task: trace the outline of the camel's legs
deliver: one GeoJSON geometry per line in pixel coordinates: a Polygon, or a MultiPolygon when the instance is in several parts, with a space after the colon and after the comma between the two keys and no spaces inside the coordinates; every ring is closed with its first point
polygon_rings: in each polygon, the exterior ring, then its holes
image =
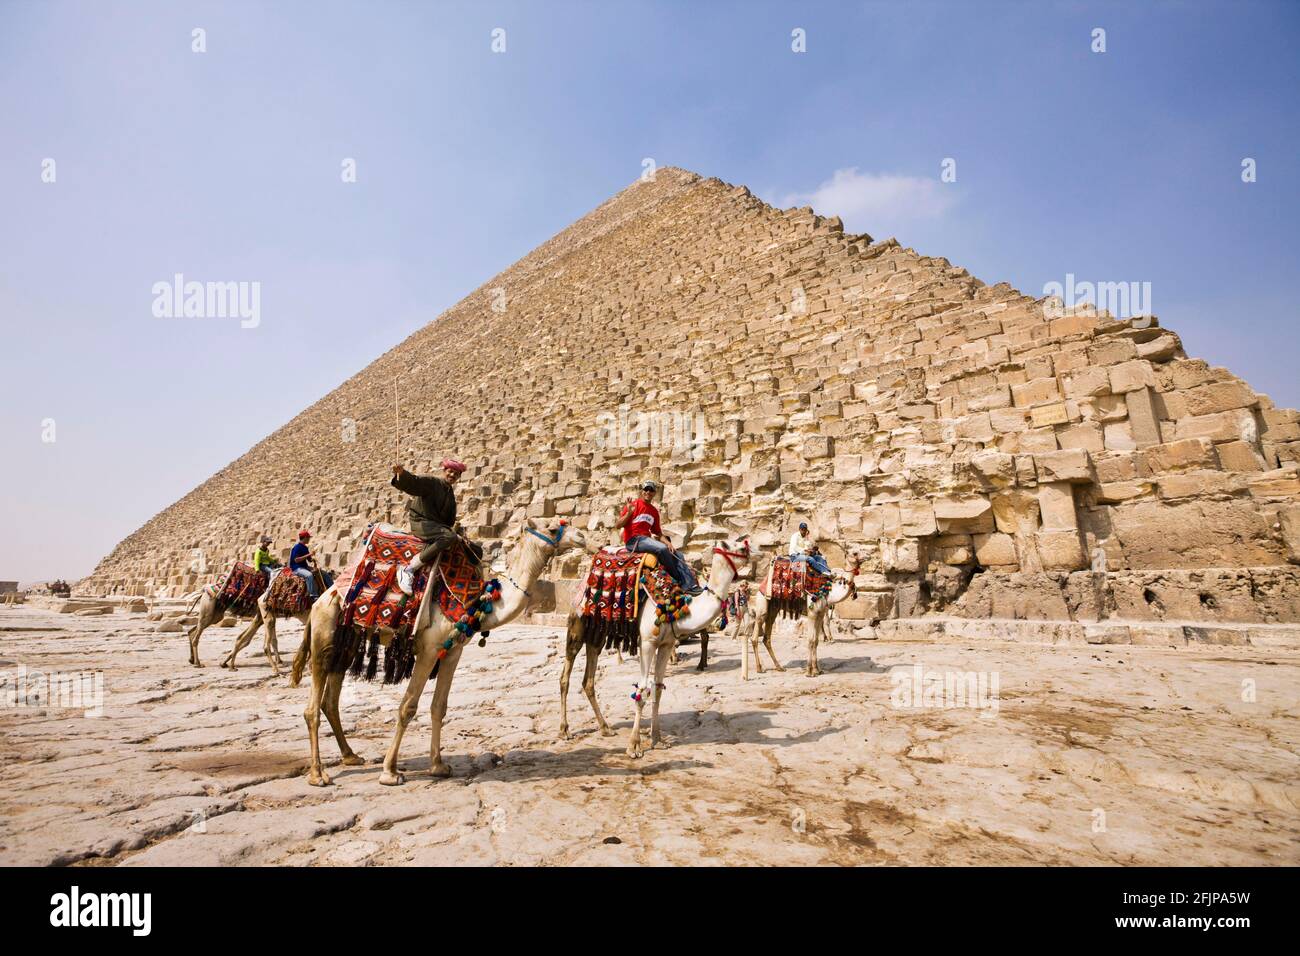
{"type": "Polygon", "coordinates": [[[628,757],[639,758],[642,754],[640,732],[643,710],[646,696],[652,689],[652,683],[650,679],[650,666],[652,657],[658,657],[658,645],[642,634],[639,652],[639,660],[641,676],[636,686],[637,698],[635,702],[635,712],[627,751],[628,757]]]}
{"type": "Polygon", "coordinates": [[[438,673],[430,710],[432,726],[431,749],[431,772],[434,777],[451,777],[450,767],[441,758],[441,732],[446,714],[452,680],[464,646],[461,642],[457,642],[444,659],[438,673]]]}
{"type": "Polygon", "coordinates": [[[268,615],[265,620],[266,637],[264,643],[264,653],[271,665],[275,676],[279,676],[281,660],[279,655],[275,620],[274,615],[268,615]]]}
{"type": "Polygon", "coordinates": [[[303,639],[292,663],[290,687],[295,687],[299,686],[301,675],[310,660],[311,652],[311,642],[310,615],[304,623],[305,627],[303,639]]]}
{"type": "Polygon", "coordinates": [[[346,675],[340,672],[329,674],[322,703],[322,707],[337,741],[342,758],[342,764],[348,766],[362,765],[366,762],[352,750],[345,737],[341,723],[339,704],[342,686],[346,675]]]}
{"type": "Polygon", "coordinates": [[[565,661],[560,679],[560,724],[559,735],[560,739],[566,739],[569,734],[567,715],[567,697],[571,673],[578,649],[582,644],[584,629],[581,618],[571,614],[567,624],[565,644],[565,661]]]}
{"type": "Polygon", "coordinates": [[[600,648],[587,645],[586,650],[586,665],[583,678],[583,691],[589,702],[597,721],[600,732],[603,736],[612,736],[613,732],[607,723],[598,705],[595,689],[600,648]]]}
{"type": "MultiPolygon", "coordinates": [[[[763,643],[767,650],[768,654],[772,661],[774,669],[778,671],[784,671],[785,667],[781,665],[777,659],[772,646],[772,637],[776,621],[776,615],[773,611],[769,611],[765,623],[763,638],[763,643]]],[[[760,662],[758,671],[762,672],[762,667],[760,662]]],[[[756,659],[758,658],[757,649],[756,651],[756,659]]]]}
{"type": "Polygon", "coordinates": [[[666,669],[668,660],[674,649],[670,647],[661,647],[656,655],[654,693],[652,707],[650,750],[661,744],[660,719],[660,707],[666,669]]]}
{"type": "MultiPolygon", "coordinates": [[[[743,627],[738,626],[736,636],[740,646],[742,670],[742,680],[749,680],[749,656],[750,646],[754,641],[754,632],[757,626],[756,616],[751,623],[747,633],[743,627]]],[[[755,654],[757,660],[756,642],[754,646],[755,654]]]]}
{"type": "Polygon", "coordinates": [[[249,644],[263,622],[260,610],[254,614],[251,621],[237,637],[235,644],[232,650],[221,663],[222,668],[227,667],[233,670],[237,669],[235,665],[235,657],[241,650],[249,644]]]}
{"type": "Polygon", "coordinates": [[[200,602],[198,618],[190,633],[189,639],[190,645],[190,663],[197,667],[202,667],[198,651],[199,640],[203,631],[213,623],[215,607],[205,598],[200,602]]]}
{"type": "Polygon", "coordinates": [[[322,767],[319,746],[319,732],[320,716],[329,678],[329,663],[332,656],[332,628],[327,632],[322,628],[321,647],[313,648],[312,659],[312,678],[311,695],[304,714],[309,734],[311,761],[308,774],[308,783],[314,786],[327,786],[332,782],[322,767]]]}
{"type": "Polygon", "coordinates": [[[700,634],[701,648],[700,659],[697,665],[697,671],[702,671],[706,669],[707,665],[709,638],[709,629],[707,626],[700,634]]]}
{"type": "Polygon", "coordinates": [[[383,770],[379,778],[381,784],[392,786],[403,783],[404,779],[397,769],[401,741],[407,725],[414,716],[425,684],[437,660],[436,650],[431,641],[418,637],[417,656],[409,682],[398,711],[397,722],[390,745],[385,755],[383,770]]]}

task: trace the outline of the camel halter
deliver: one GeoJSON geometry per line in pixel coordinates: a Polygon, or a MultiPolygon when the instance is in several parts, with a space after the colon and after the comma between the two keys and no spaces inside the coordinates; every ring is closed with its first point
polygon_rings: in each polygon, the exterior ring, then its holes
{"type": "Polygon", "coordinates": [[[530,527],[525,529],[529,533],[541,540],[548,545],[557,549],[564,535],[567,525],[567,521],[561,521],[553,537],[549,536],[530,527]]]}
{"type": "Polygon", "coordinates": [[[732,559],[734,558],[746,560],[750,557],[750,548],[747,540],[743,542],[743,551],[737,552],[729,551],[720,546],[713,547],[713,553],[723,556],[734,575],[738,575],[739,573],[732,559]]]}
{"type": "MultiPolygon", "coordinates": [[[[551,547],[557,549],[567,526],[567,521],[561,521],[553,538],[531,528],[524,529],[551,547]]],[[[517,583],[509,574],[505,572],[504,577],[514,586],[523,593],[526,598],[531,598],[531,594],[528,590],[517,583]]]]}

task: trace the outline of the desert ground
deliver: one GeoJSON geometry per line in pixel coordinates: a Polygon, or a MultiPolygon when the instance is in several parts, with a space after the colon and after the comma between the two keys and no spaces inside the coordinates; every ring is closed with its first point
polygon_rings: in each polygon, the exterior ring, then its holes
{"type": "MultiPolygon", "coordinates": [[[[234,642],[235,628],[212,628],[202,638],[203,670],[189,667],[185,639],[125,610],[91,618],[20,605],[0,612],[0,863],[46,865],[803,865],[912,864],[1242,865],[1300,863],[1300,651],[1276,648],[1049,645],[989,640],[903,641],[844,636],[821,649],[821,677],[804,676],[802,635],[783,624],[774,643],[788,670],[741,677],[738,648],[731,636],[712,638],[710,669],[697,673],[698,642],[668,674],[664,704],[666,745],[635,761],[624,755],[636,664],[603,656],[598,694],[617,736],[601,737],[581,691],[581,660],[569,692],[571,739],[557,740],[561,629],[531,625],[509,626],[466,648],[451,697],[443,748],[454,777],[429,776],[428,689],[404,745],[405,786],[385,789],[376,782],[401,690],[349,679],[341,699],[345,729],[367,766],[343,767],[323,721],[321,743],[335,786],[312,789],[303,776],[308,751],[303,714],[308,691],[273,676],[256,639],[235,673],[216,666],[234,642]],[[998,677],[996,707],[894,707],[895,669],[908,674],[917,663],[927,672],[980,672],[998,677]],[[16,667],[31,673],[103,672],[102,715],[15,700],[16,667]]],[[[285,621],[278,638],[286,663],[300,642],[301,626],[285,621]]]]}

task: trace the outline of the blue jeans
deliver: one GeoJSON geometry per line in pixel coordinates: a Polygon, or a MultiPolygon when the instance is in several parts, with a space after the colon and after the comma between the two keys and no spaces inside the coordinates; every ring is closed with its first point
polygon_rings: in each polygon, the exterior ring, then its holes
{"type": "Polygon", "coordinates": [[[830,571],[828,563],[824,557],[820,555],[794,555],[791,560],[806,562],[813,570],[825,575],[829,575],[830,571]]]}
{"type": "Polygon", "coordinates": [[[635,536],[626,543],[627,549],[634,552],[650,553],[655,555],[673,579],[686,590],[695,590],[699,587],[694,573],[680,552],[673,551],[664,543],[648,536],[635,536]]]}
{"type": "Polygon", "coordinates": [[[309,596],[314,599],[318,597],[315,577],[313,573],[309,568],[302,567],[292,569],[295,574],[301,577],[305,580],[309,596]]]}

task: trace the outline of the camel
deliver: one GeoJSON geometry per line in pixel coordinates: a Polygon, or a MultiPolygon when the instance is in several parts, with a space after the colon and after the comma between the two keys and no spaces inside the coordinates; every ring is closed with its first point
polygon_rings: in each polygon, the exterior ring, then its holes
{"type": "MultiPolygon", "coordinates": [[[[831,570],[832,585],[829,594],[822,598],[808,599],[802,617],[809,623],[808,656],[805,671],[806,676],[817,676],[823,673],[818,662],[817,650],[820,640],[830,641],[830,612],[833,607],[857,592],[853,582],[861,563],[855,554],[853,565],[847,570],[831,570]]],[[[771,641],[777,610],[756,587],[751,594],[747,617],[749,624],[747,643],[745,629],[739,627],[737,634],[741,647],[743,681],[749,679],[749,652],[751,648],[759,674],[764,670],[758,647],[760,636],[776,671],[786,670],[776,658],[771,641]]]]}
{"type": "MultiPolygon", "coordinates": [[[[276,631],[277,616],[269,611],[269,605],[270,587],[257,598],[255,611],[250,622],[237,638],[233,649],[220,665],[236,671],[235,658],[238,653],[251,642],[259,627],[265,624],[266,630],[266,653],[276,677],[280,676],[283,663],[279,653],[276,631]]],[[[296,620],[304,626],[303,641],[299,648],[309,647],[310,633],[310,607],[307,611],[291,614],[279,615],[283,618],[296,620]]],[[[318,569],[314,571],[318,593],[324,594],[326,580],[318,569]]]]}
{"type": "MultiPolygon", "coordinates": [[[[379,783],[390,786],[403,784],[405,778],[398,770],[399,749],[407,725],[414,716],[425,684],[435,669],[437,678],[430,710],[432,723],[431,772],[435,778],[451,776],[450,768],[441,757],[441,732],[454,673],[468,636],[460,636],[439,660],[439,652],[456,631],[454,624],[439,609],[432,584],[426,589],[415,623],[416,660],[398,711],[396,729],[385,756],[379,783]]],[[[345,766],[363,765],[365,761],[352,750],[344,735],[339,715],[339,700],[344,674],[331,668],[336,626],[343,604],[335,584],[315,603],[310,613],[309,636],[296,656],[291,671],[291,685],[297,686],[303,669],[310,660],[312,680],[311,696],[304,714],[309,733],[311,757],[307,783],[325,787],[333,782],[322,767],[319,745],[320,713],[324,712],[336,739],[345,766]]],[[[587,547],[584,535],[562,523],[550,532],[540,529],[536,521],[528,517],[501,583],[502,592],[482,621],[480,630],[487,631],[503,626],[523,612],[531,597],[529,590],[556,554],[587,547]]],[[[385,645],[391,641],[392,633],[381,628],[380,641],[385,645]]]]}
{"type": "MultiPolygon", "coordinates": [[[[737,561],[748,567],[752,557],[748,541],[742,537],[738,550],[723,542],[714,548],[708,582],[701,594],[694,596],[685,618],[655,626],[656,608],[651,600],[642,604],[638,621],[640,678],[634,686],[633,698],[636,703],[636,711],[626,754],[634,759],[642,756],[641,727],[646,694],[653,687],[650,750],[662,744],[659,713],[665,671],[677,643],[684,636],[699,633],[710,627],[719,616],[731,586],[740,573],[737,561]],[[649,678],[653,667],[654,679],[649,678]]],[[[592,708],[602,735],[611,736],[613,732],[600,711],[595,694],[596,672],[600,649],[585,643],[584,622],[577,609],[570,612],[566,630],[566,660],[560,680],[560,738],[568,738],[567,696],[571,672],[579,648],[586,646],[586,665],[583,677],[583,690],[592,708]]]]}
{"type": "MultiPolygon", "coordinates": [[[[205,587],[193,599],[187,609],[187,614],[198,604],[198,619],[188,636],[190,648],[190,664],[201,669],[204,665],[200,661],[198,651],[199,640],[203,631],[217,623],[230,613],[235,613],[228,608],[219,606],[216,595],[211,588],[205,587]]],[[[268,629],[267,639],[264,645],[264,650],[273,667],[277,667],[272,645],[274,637],[273,631],[268,629]]],[[[256,619],[256,611],[252,614],[236,614],[235,617],[256,619]]],[[[246,632],[250,641],[254,630],[241,632],[240,639],[246,632]]],[[[233,654],[226,660],[233,662],[233,654]]],[[[242,646],[237,639],[237,648],[242,646]]],[[[226,667],[226,661],[221,665],[226,667]]],[[[265,597],[265,592],[260,596],[265,597]]]]}

